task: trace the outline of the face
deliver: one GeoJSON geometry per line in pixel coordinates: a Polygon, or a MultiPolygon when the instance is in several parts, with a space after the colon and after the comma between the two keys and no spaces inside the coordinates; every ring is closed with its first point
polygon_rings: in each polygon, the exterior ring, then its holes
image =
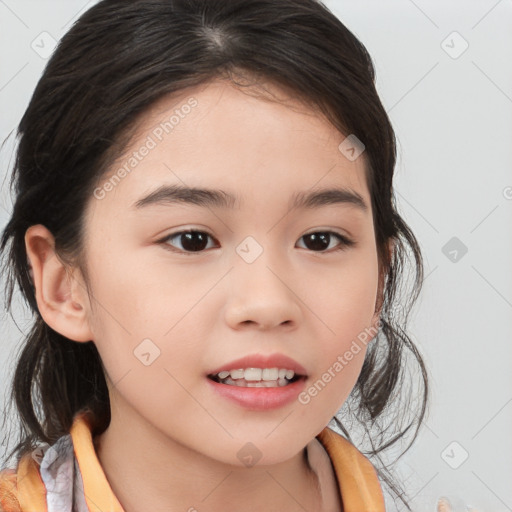
{"type": "MultiPolygon", "coordinates": [[[[111,395],[113,417],[138,418],[173,441],[220,461],[241,466],[240,448],[250,441],[258,449],[261,464],[275,464],[297,453],[324,428],[346,400],[360,373],[370,336],[360,336],[374,325],[378,285],[378,264],[370,198],[365,176],[363,156],[351,161],[337,147],[346,137],[312,111],[291,101],[287,106],[242,93],[227,82],[215,81],[176,97],[163,99],[147,112],[126,154],[113,165],[91,198],[86,214],[86,255],[92,295],[88,320],[93,337],[105,367],[111,395]],[[248,389],[213,382],[207,375],[242,357],[284,355],[299,365],[305,373],[291,391],[270,390],[264,407],[266,388],[248,389]],[[353,201],[340,200],[293,207],[293,199],[325,189],[343,189],[360,196],[366,210],[353,201]],[[150,194],[164,186],[222,190],[215,202],[206,194],[150,194]],[[240,390],[240,401],[225,395],[226,388],[240,390]]],[[[274,366],[285,369],[293,363],[280,362],[274,366]]]]}

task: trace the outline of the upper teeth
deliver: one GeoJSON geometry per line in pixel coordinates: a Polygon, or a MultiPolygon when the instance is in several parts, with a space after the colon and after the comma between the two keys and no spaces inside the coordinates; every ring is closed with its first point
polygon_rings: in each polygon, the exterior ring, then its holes
{"type": "Polygon", "coordinates": [[[290,380],[295,376],[294,370],[274,368],[248,368],[244,369],[234,369],[230,371],[222,371],[217,374],[220,379],[224,379],[230,376],[232,380],[240,379],[244,379],[247,381],[274,381],[285,378],[290,380]]]}

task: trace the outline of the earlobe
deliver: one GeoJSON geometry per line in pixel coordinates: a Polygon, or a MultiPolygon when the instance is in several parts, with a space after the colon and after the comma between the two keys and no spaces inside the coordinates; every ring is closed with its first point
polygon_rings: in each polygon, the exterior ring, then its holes
{"type": "Polygon", "coordinates": [[[27,255],[31,268],[31,272],[38,308],[45,322],[53,329],[70,340],[82,342],[91,341],[93,336],[89,326],[87,314],[88,310],[87,294],[83,292],[84,286],[73,277],[57,255],[55,251],[54,237],[44,225],[34,225],[27,229],[25,236],[25,244],[27,255]]]}

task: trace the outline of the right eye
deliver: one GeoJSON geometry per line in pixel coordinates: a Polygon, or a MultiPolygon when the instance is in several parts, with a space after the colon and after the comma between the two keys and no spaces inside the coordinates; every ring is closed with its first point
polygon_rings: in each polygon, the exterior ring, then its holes
{"type": "Polygon", "coordinates": [[[191,254],[195,252],[202,252],[207,244],[208,238],[213,238],[213,236],[206,232],[197,230],[185,230],[170,234],[156,243],[163,243],[164,249],[185,254],[191,254]],[[169,245],[168,241],[176,239],[181,243],[181,248],[175,249],[170,243],[169,245]]]}

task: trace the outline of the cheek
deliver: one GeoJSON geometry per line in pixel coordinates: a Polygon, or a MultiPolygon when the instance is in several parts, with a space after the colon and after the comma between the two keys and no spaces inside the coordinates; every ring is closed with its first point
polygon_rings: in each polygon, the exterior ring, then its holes
{"type": "MultiPolygon", "coordinates": [[[[117,265],[104,274],[102,278],[98,275],[92,284],[96,301],[96,306],[93,320],[94,326],[95,342],[108,378],[115,387],[114,397],[129,403],[136,409],[148,417],[170,404],[184,413],[197,414],[201,412],[186,390],[192,388],[197,377],[190,372],[200,358],[201,348],[193,339],[200,339],[190,329],[191,325],[186,315],[190,307],[179,285],[165,288],[155,284],[151,272],[130,272],[130,266],[117,265]]],[[[188,286],[187,296],[194,296],[197,303],[197,296],[188,286]]]]}
{"type": "MultiPolygon", "coordinates": [[[[114,382],[128,372],[138,368],[145,363],[154,361],[157,366],[165,367],[178,376],[185,373],[184,367],[197,361],[201,338],[200,333],[193,330],[199,327],[191,320],[199,309],[200,299],[218,278],[211,275],[203,277],[184,272],[179,266],[172,268],[159,263],[148,264],[140,258],[125,254],[123,258],[100,258],[91,258],[91,267],[96,269],[91,282],[95,306],[91,319],[91,324],[94,340],[109,375],[114,382]]],[[[145,374],[144,381],[149,377],[145,374]]]]}
{"type": "Polygon", "coordinates": [[[348,253],[334,265],[330,266],[320,267],[316,273],[310,273],[303,285],[302,293],[314,314],[324,323],[325,338],[328,339],[330,334],[332,340],[339,340],[338,346],[358,335],[364,329],[370,327],[375,309],[378,285],[378,264],[376,252],[369,250],[367,251],[355,251],[348,253]]]}
{"type": "Polygon", "coordinates": [[[304,406],[304,418],[313,417],[326,424],[336,415],[350,394],[358,379],[364,362],[368,344],[371,338],[372,330],[362,319],[364,315],[358,318],[354,315],[345,315],[336,325],[336,334],[327,334],[318,345],[315,369],[315,375],[310,378],[307,387],[298,398],[299,403],[304,406]]]}
{"type": "Polygon", "coordinates": [[[316,379],[306,391],[304,402],[310,401],[318,414],[325,415],[326,422],[337,412],[350,393],[357,380],[364,362],[368,344],[377,333],[372,326],[378,283],[377,257],[371,254],[355,254],[350,265],[341,266],[327,275],[319,276],[317,287],[310,287],[307,303],[318,318],[320,327],[316,331],[317,348],[315,352],[316,368],[316,379]]]}
{"type": "Polygon", "coordinates": [[[327,425],[338,413],[352,391],[358,379],[366,355],[367,345],[356,338],[359,333],[359,327],[345,323],[346,330],[340,330],[336,336],[332,335],[325,337],[317,352],[321,354],[321,358],[315,365],[315,374],[308,380],[305,390],[299,394],[296,410],[299,420],[308,423],[313,417],[316,425],[327,425]],[[355,332],[356,336],[351,335],[355,332]]]}

